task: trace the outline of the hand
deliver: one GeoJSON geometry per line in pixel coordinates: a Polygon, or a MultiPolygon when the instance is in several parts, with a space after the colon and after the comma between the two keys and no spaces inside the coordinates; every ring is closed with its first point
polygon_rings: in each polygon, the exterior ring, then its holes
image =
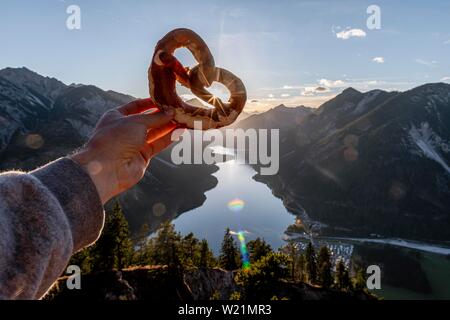
{"type": "Polygon", "coordinates": [[[83,149],[70,157],[85,168],[94,182],[103,204],[116,195],[132,187],[142,178],[151,158],[171,144],[171,133],[177,126],[171,121],[174,114],[165,114],[159,111],[152,113],[142,113],[156,107],[150,99],[143,99],[134,101],[104,114],[98,123],[91,138],[83,149]]]}

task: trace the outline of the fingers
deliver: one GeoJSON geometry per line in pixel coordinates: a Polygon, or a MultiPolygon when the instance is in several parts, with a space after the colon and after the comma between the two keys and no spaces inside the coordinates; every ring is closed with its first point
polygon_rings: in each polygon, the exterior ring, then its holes
{"type": "Polygon", "coordinates": [[[143,99],[135,100],[129,103],[119,107],[117,109],[119,112],[126,116],[143,112],[153,108],[157,108],[157,107],[150,98],[146,98],[148,99],[143,99]]]}
{"type": "Polygon", "coordinates": [[[154,156],[165,149],[166,148],[173,142],[171,139],[171,133],[169,133],[167,134],[154,142],[150,145],[153,145],[153,156],[154,156]]]}
{"type": "Polygon", "coordinates": [[[152,114],[138,114],[132,115],[127,117],[127,119],[132,121],[136,123],[140,123],[146,126],[148,128],[146,129],[151,129],[160,128],[170,123],[173,118],[173,114],[171,115],[170,115],[160,112],[152,114]]]}
{"type": "Polygon", "coordinates": [[[170,133],[177,128],[176,124],[172,122],[169,122],[169,123],[159,128],[154,128],[149,130],[147,134],[147,139],[146,139],[148,144],[152,143],[157,140],[169,133],[170,133]]]}
{"type": "Polygon", "coordinates": [[[171,136],[171,130],[164,135],[159,138],[159,139],[147,144],[146,145],[140,152],[143,157],[147,162],[154,156],[163,150],[167,147],[172,143],[171,136]]]}

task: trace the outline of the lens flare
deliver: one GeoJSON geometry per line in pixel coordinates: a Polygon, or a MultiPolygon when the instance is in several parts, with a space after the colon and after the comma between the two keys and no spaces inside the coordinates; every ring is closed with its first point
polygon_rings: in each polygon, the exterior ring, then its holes
{"type": "Polygon", "coordinates": [[[245,271],[246,270],[250,268],[250,264],[249,255],[246,245],[245,236],[243,231],[239,231],[237,234],[238,238],[240,242],[240,248],[242,259],[242,267],[245,271]]]}
{"type": "Polygon", "coordinates": [[[44,140],[42,136],[38,134],[29,134],[25,139],[25,143],[29,148],[33,149],[37,149],[41,148],[44,144],[44,140]]]}
{"type": "Polygon", "coordinates": [[[228,202],[228,207],[231,211],[236,212],[237,212],[243,209],[245,204],[245,202],[243,200],[239,199],[234,199],[228,202]]]}

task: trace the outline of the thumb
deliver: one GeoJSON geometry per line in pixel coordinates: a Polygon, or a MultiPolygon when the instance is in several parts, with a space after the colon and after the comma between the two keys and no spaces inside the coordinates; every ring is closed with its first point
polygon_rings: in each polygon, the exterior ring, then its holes
{"type": "Polygon", "coordinates": [[[173,115],[170,115],[160,112],[156,113],[150,114],[142,114],[132,115],[127,117],[127,120],[145,125],[148,129],[156,128],[160,128],[169,123],[173,120],[173,115]]]}

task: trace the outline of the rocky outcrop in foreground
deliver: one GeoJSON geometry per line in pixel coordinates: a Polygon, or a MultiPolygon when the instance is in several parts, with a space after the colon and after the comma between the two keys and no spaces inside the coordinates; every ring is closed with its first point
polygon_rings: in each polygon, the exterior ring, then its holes
{"type": "MultiPolygon", "coordinates": [[[[45,299],[58,301],[69,300],[88,300],[92,301],[111,300],[152,300],[175,301],[209,300],[213,298],[227,300],[233,292],[238,292],[242,289],[234,282],[235,271],[228,271],[218,268],[193,268],[180,275],[170,270],[165,266],[146,266],[129,268],[121,271],[106,271],[82,276],[80,290],[69,290],[66,284],[68,277],[60,278],[45,299]]],[[[375,297],[363,292],[357,293],[349,293],[331,289],[324,289],[300,282],[281,281],[273,295],[291,300],[369,300],[375,297]]]]}

